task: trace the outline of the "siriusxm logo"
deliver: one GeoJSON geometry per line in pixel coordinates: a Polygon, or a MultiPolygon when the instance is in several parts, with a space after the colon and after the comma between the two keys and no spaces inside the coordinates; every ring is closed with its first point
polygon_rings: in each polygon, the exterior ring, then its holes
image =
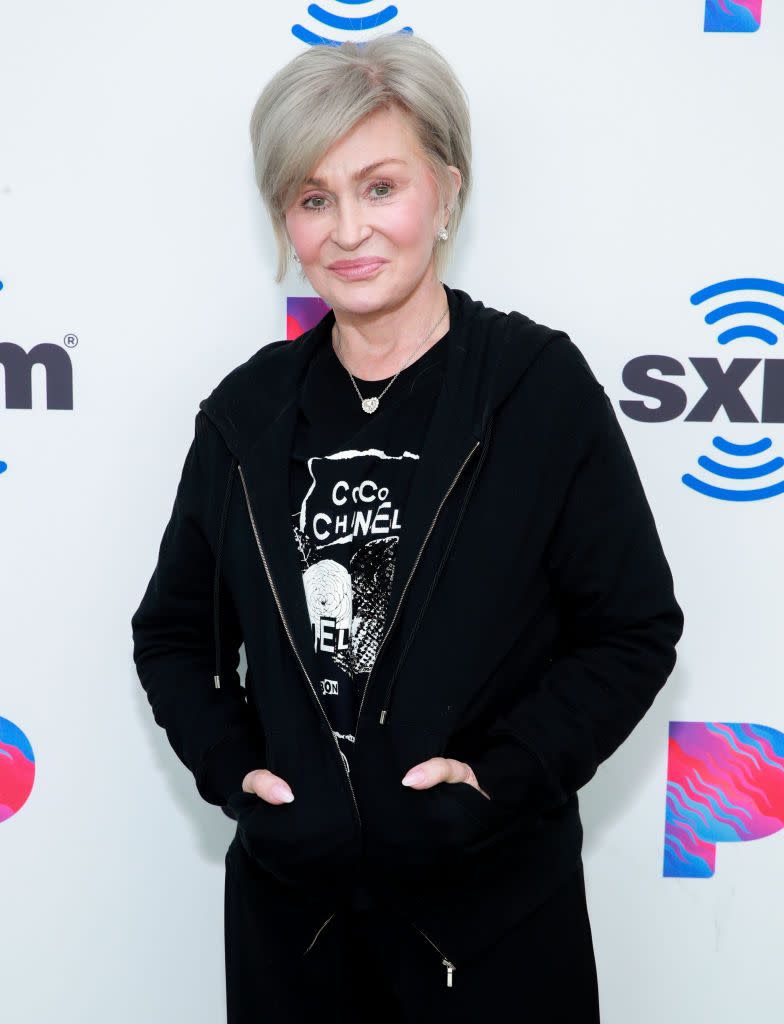
{"type": "MultiPolygon", "coordinates": [[[[722,409],[730,423],[784,423],[784,359],[749,356],[732,358],[724,369],[717,358],[693,356],[688,359],[706,388],[684,418],[688,422],[711,423],[722,409]],[[755,371],[760,380],[758,407],[756,411],[739,389],[755,371]]],[[[736,463],[720,461],[713,455],[701,455],[697,460],[699,467],[717,478],[715,483],[686,472],[681,479],[686,486],[708,497],[733,501],[755,501],[776,496],[784,492],[784,459],[778,456],[759,461],[754,458],[772,448],[773,440],[764,434],[742,444],[718,435],[711,440],[717,453],[739,459],[736,463]],[[746,486],[776,473],[779,477],[759,486],[746,486]]],[[[634,393],[656,399],[659,404],[651,409],[643,401],[623,399],[618,405],[633,420],[651,423],[673,420],[682,414],[688,403],[687,392],[670,378],[686,374],[683,364],[673,356],[654,354],[634,357],[624,367],[622,377],[624,385],[634,393]]],[[[704,316],[706,325],[721,324],[728,318],[752,314],[770,320],[774,328],[744,321],[721,329],[715,340],[722,347],[746,339],[769,348],[778,343],[777,329],[784,323],[784,311],[779,303],[755,300],[744,297],[711,308],[704,316]]],[[[695,306],[731,292],[758,291],[784,297],[784,283],[762,278],[737,278],[718,282],[698,291],[690,297],[695,306]]]]}
{"type": "MultiPolygon", "coordinates": [[[[8,468],[8,464],[4,461],[0,459],[0,474],[5,473],[8,468]]],[[[3,288],[3,283],[0,279],[0,290],[4,289],[3,288]]]]}
{"type": "MultiPolygon", "coordinates": [[[[19,345],[8,342],[0,342],[0,365],[3,371],[6,409],[32,409],[32,399],[33,365],[43,365],[45,373],[46,409],[73,409],[73,369],[69,355],[63,348],[51,343],[40,343],[27,352],[19,345]]],[[[68,347],[74,347],[78,341],[75,335],[66,335],[63,343],[68,347]]],[[[0,459],[0,476],[8,470],[8,463],[0,459]]],[[[0,280],[0,291],[4,286],[0,280]]]]}
{"type": "MultiPolygon", "coordinates": [[[[0,364],[3,368],[5,381],[5,409],[32,409],[32,367],[37,364],[43,365],[45,372],[47,409],[73,409],[73,367],[68,353],[60,346],[50,343],[38,343],[28,353],[19,345],[8,342],[0,342],[0,364]]],[[[66,344],[74,337],[69,335],[66,339],[66,344]]]]}
{"type": "MultiPolygon", "coordinates": [[[[291,31],[294,36],[309,45],[340,45],[345,39],[332,37],[322,34],[321,27],[333,31],[353,33],[382,28],[390,31],[389,25],[398,17],[398,8],[391,4],[378,11],[371,13],[366,12],[353,15],[332,13],[316,3],[308,4],[307,12],[316,24],[312,29],[298,23],[293,25],[291,31]]],[[[355,10],[362,8],[374,0],[335,0],[335,2],[355,10]]],[[[412,33],[411,26],[404,26],[396,31],[412,33]]]]}
{"type": "Polygon", "coordinates": [[[754,32],[758,30],[761,22],[762,0],[706,0],[704,26],[704,32],[754,32]]]}

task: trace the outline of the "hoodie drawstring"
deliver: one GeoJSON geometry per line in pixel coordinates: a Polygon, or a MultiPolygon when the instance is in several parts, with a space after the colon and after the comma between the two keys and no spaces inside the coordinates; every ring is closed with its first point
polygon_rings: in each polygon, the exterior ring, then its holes
{"type": "Polygon", "coordinates": [[[236,463],[236,459],[232,457],[230,465],[219,530],[215,561],[213,601],[215,649],[215,671],[214,678],[215,688],[220,688],[220,641],[219,618],[220,568],[220,563],[223,541],[231,491],[236,463]]]}

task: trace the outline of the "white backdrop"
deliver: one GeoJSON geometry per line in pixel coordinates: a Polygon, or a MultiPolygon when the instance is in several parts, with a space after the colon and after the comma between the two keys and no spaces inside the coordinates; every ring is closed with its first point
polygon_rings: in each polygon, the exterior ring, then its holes
{"type": "MultiPolygon", "coordinates": [[[[0,749],[22,774],[0,771],[0,887],[0,1018],[22,1024],[88,1024],[224,1020],[223,857],[235,824],[205,803],[154,722],[131,660],[130,619],[152,571],[200,401],[225,373],[267,342],[286,336],[286,297],[313,294],[295,275],[276,287],[272,235],[254,185],[247,125],[253,103],[270,74],[305,45],[291,31],[295,22],[319,30],[303,3],[144,1],[131,6],[76,0],[70,3],[4,2],[0,35],[0,341],[27,351],[43,341],[66,353],[73,373],[73,408],[47,408],[44,367],[33,367],[32,408],[0,408],[3,620],[0,749]]],[[[638,730],[580,793],[587,884],[605,1024],[771,1019],[779,1004],[782,836],[718,845],[715,874],[700,878],[664,875],[669,723],[760,723],[784,731],[784,698],[779,675],[783,496],[744,502],[712,498],[683,484],[684,472],[717,481],[696,462],[718,434],[740,444],[771,437],[771,459],[784,449],[782,423],[730,422],[724,408],[705,423],[685,419],[704,389],[691,358],[775,358],[776,349],[749,337],[718,346],[719,327],[749,322],[782,332],[775,316],[750,313],[711,327],[689,296],[712,283],[749,276],[784,282],[781,115],[784,8],[765,0],[758,32],[705,32],[705,0],[476,3],[432,0],[405,4],[386,31],[408,25],[443,51],[468,89],[474,122],[475,188],[447,282],[502,310],[516,309],[571,335],[613,399],[649,496],[687,620],[675,671],[638,730]],[[623,413],[625,364],[650,354],[679,361],[688,408],[667,422],[639,422],[623,413]]],[[[759,366],[742,392],[759,418],[762,370],[759,366]]],[[[736,290],[727,301],[752,298],[784,307],[781,295],[736,290]]],[[[769,794],[784,822],[782,789],[769,794]]],[[[332,38],[368,38],[372,33],[331,33],[332,38]]],[[[355,13],[325,0],[326,10],[355,13]]]]}

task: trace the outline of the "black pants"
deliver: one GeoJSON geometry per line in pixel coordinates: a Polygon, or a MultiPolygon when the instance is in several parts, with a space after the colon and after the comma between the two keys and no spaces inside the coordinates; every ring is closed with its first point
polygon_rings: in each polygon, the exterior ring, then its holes
{"type": "MultiPolygon", "coordinates": [[[[254,894],[235,886],[227,900],[226,952],[228,1024],[293,1024],[336,1021],[345,1024],[491,1024],[496,1021],[547,1024],[596,1024],[600,1021],[597,972],[585,890],[582,860],[571,877],[542,904],[480,956],[457,967],[448,986],[448,971],[434,947],[407,921],[372,911],[341,911],[323,929],[307,954],[267,960],[276,941],[257,927],[254,894]]],[[[254,875],[241,880],[254,888],[254,875]]]]}

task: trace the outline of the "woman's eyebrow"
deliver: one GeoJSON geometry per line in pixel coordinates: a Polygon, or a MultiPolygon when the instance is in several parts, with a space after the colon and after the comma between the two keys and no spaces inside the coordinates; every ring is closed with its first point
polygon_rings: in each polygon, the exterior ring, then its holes
{"type": "MultiPolygon", "coordinates": [[[[406,161],[400,158],[385,158],[367,165],[352,174],[352,180],[355,181],[359,180],[377,168],[388,163],[401,163],[405,165],[406,161]]],[[[326,182],[320,178],[308,178],[302,183],[308,185],[313,185],[317,187],[326,187],[326,182]]]]}

